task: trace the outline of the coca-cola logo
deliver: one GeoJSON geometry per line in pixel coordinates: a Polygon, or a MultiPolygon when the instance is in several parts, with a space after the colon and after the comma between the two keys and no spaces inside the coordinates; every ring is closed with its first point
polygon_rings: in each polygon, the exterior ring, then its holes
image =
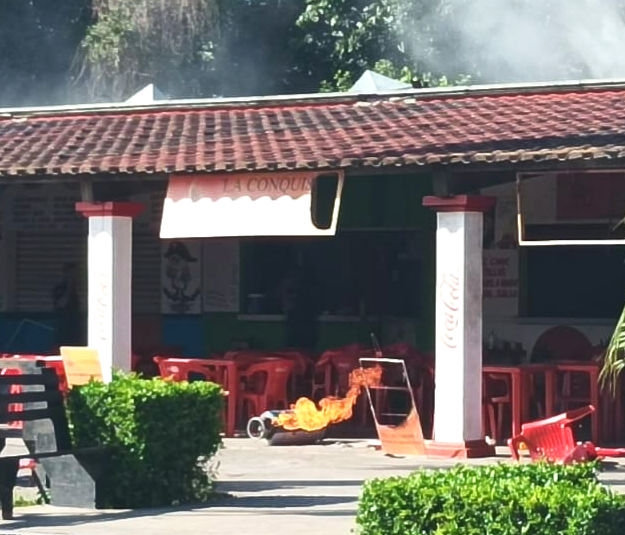
{"type": "Polygon", "coordinates": [[[450,348],[456,348],[458,345],[458,331],[460,308],[461,301],[460,297],[460,280],[458,276],[451,273],[444,273],[442,279],[439,296],[442,307],[442,323],[441,336],[443,344],[450,348]]]}

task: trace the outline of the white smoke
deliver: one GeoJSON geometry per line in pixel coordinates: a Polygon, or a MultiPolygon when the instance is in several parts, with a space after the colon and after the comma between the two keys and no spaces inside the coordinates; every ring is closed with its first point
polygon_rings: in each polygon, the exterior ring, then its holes
{"type": "Polygon", "coordinates": [[[452,75],[471,74],[483,82],[507,82],[597,78],[625,78],[625,0],[440,0],[441,6],[419,21],[409,40],[415,58],[428,70],[452,75]]]}

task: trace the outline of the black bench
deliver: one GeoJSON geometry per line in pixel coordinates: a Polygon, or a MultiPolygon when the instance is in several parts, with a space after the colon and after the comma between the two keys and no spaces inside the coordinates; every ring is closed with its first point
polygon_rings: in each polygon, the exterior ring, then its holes
{"type": "MultiPolygon", "coordinates": [[[[47,474],[53,482],[54,466],[47,466],[45,460],[55,458],[74,459],[77,454],[98,457],[104,452],[104,448],[73,448],[63,398],[55,370],[35,361],[20,361],[9,359],[0,359],[0,372],[10,369],[20,369],[20,374],[2,373],[0,377],[0,500],[3,519],[11,519],[13,515],[13,494],[21,459],[42,460],[47,474]],[[7,437],[16,435],[22,438],[29,453],[3,456],[1,451],[5,449],[7,437]],[[17,430],[8,428],[7,424],[17,421],[23,422],[21,433],[17,430]],[[22,404],[21,411],[9,411],[9,404],[22,404]],[[22,392],[12,393],[12,385],[19,385],[22,392]]],[[[68,472],[68,467],[66,462],[57,472],[68,472]]],[[[80,479],[74,474],[69,477],[79,485],[80,479]]]]}

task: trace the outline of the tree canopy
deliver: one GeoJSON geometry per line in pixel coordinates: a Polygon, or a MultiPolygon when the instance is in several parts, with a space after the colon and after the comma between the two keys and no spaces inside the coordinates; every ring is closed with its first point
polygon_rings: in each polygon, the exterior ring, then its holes
{"type": "Polygon", "coordinates": [[[87,28],[78,53],[79,80],[84,80],[91,96],[119,100],[147,83],[153,82],[164,91],[182,93],[186,96],[198,94],[208,81],[214,59],[214,47],[219,38],[219,6],[217,0],[179,0],[175,2],[168,0],[93,0],[93,23],[87,28]]]}
{"type": "Polygon", "coordinates": [[[62,0],[3,0],[0,4],[0,106],[121,100],[151,82],[171,97],[241,96],[348,89],[366,68],[407,82],[417,79],[426,84],[534,81],[624,76],[625,58],[617,52],[625,46],[624,0],[604,0],[599,10],[595,0],[436,0],[62,0]]]}

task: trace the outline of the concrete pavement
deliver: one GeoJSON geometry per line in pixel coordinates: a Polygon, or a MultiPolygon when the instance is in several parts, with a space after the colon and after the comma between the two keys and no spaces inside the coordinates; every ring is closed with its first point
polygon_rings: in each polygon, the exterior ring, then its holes
{"type": "MultiPolygon", "coordinates": [[[[227,439],[216,458],[217,490],[221,495],[208,505],[133,511],[98,511],[41,506],[15,508],[16,520],[0,522],[0,534],[9,533],[40,535],[64,534],[113,535],[128,535],[143,532],[153,535],[187,534],[220,535],[234,534],[275,535],[349,534],[353,527],[361,484],[369,478],[408,474],[416,469],[452,466],[455,461],[438,461],[409,457],[404,458],[387,456],[373,448],[367,440],[339,441],[329,440],[320,445],[292,447],[274,447],[248,439],[227,439]]],[[[601,476],[605,482],[620,491],[625,491],[625,464],[614,462],[601,476]]],[[[473,465],[510,460],[506,448],[500,448],[498,458],[472,460],[473,465]]]]}

